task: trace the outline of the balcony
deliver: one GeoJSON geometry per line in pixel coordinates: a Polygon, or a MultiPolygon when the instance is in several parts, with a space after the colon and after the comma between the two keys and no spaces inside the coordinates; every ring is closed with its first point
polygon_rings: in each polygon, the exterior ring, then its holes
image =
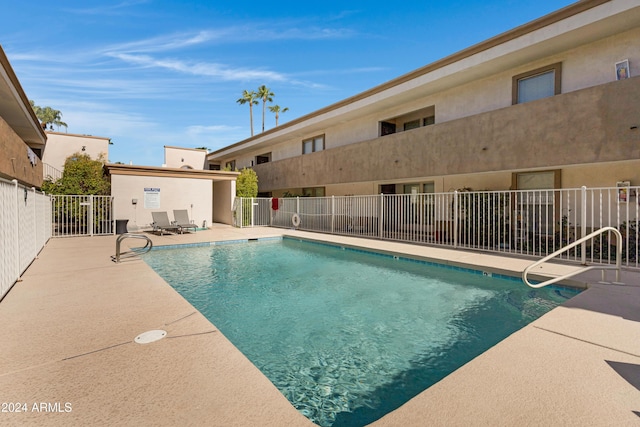
{"type": "Polygon", "coordinates": [[[582,164],[626,160],[640,157],[639,131],[631,128],[638,125],[638,100],[640,96],[640,77],[594,87],[480,114],[305,155],[258,165],[254,167],[259,177],[260,191],[318,186],[342,183],[381,180],[400,180],[414,177],[493,172],[505,170],[556,167],[569,164],[582,164]]]}

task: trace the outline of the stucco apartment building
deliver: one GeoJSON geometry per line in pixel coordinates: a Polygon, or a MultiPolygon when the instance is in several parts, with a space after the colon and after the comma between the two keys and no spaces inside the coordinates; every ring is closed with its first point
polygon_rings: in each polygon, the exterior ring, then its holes
{"type": "Polygon", "coordinates": [[[620,180],[640,185],[640,92],[640,62],[640,3],[636,0],[583,0],[359,94],[242,141],[208,154],[208,164],[238,168],[253,167],[258,175],[260,195],[279,197],[286,193],[316,196],[386,193],[443,192],[464,188],[476,190],[536,189],[613,186],[620,180]]]}
{"type": "Polygon", "coordinates": [[[15,180],[23,186],[40,188],[43,181],[43,172],[42,155],[47,141],[47,137],[38,120],[2,48],[0,46],[0,177],[9,180],[15,180]]]}
{"type": "Polygon", "coordinates": [[[20,184],[30,187],[41,188],[44,179],[56,179],[60,177],[67,157],[76,152],[89,154],[94,160],[102,156],[106,161],[108,154],[109,138],[45,131],[36,116],[25,93],[2,48],[0,46],[0,177],[9,180],[16,179],[20,184]]]}
{"type": "Polygon", "coordinates": [[[47,137],[47,148],[43,154],[44,170],[44,178],[55,180],[61,177],[64,167],[66,159],[73,154],[78,153],[89,155],[93,159],[99,159],[108,162],[109,146],[111,142],[110,138],[98,136],[63,133],[50,131],[46,131],[47,137]]]}

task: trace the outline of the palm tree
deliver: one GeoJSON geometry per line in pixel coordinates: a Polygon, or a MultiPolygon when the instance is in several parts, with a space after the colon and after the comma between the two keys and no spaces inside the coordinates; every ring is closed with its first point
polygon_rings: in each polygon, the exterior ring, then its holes
{"type": "Polygon", "coordinates": [[[241,97],[236,102],[242,105],[249,103],[250,113],[251,136],[254,136],[253,123],[253,114],[252,109],[253,105],[256,105],[260,102],[256,101],[257,95],[255,91],[250,91],[244,90],[241,97]]]}
{"type": "Polygon", "coordinates": [[[43,108],[39,106],[37,106],[33,100],[30,100],[30,104],[36,115],[36,116],[40,121],[43,129],[46,129],[49,124],[52,131],[55,124],[58,128],[63,125],[67,130],[67,124],[61,121],[62,113],[58,110],[56,110],[48,106],[43,108]]]}
{"type": "Polygon", "coordinates": [[[273,101],[272,97],[276,95],[269,90],[264,84],[258,88],[257,97],[261,99],[263,104],[262,113],[262,132],[264,132],[265,124],[265,112],[266,102],[271,102],[273,101]]]}
{"type": "Polygon", "coordinates": [[[279,116],[280,113],[284,113],[290,109],[287,107],[286,107],[282,109],[281,108],[279,105],[273,105],[275,106],[270,106],[269,109],[272,113],[275,113],[276,127],[278,126],[278,122],[279,116]]]}

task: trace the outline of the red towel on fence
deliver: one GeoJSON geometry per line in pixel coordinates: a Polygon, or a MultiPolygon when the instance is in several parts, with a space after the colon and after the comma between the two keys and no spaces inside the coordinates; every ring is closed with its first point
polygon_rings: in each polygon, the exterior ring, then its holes
{"type": "Polygon", "coordinates": [[[272,198],[272,210],[278,210],[279,206],[279,199],[277,198],[272,198]]]}

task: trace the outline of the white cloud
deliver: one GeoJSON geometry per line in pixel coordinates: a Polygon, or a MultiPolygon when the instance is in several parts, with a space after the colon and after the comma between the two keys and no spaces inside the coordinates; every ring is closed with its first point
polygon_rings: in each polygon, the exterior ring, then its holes
{"type": "Polygon", "coordinates": [[[71,13],[85,15],[106,15],[121,14],[124,9],[129,9],[130,7],[148,3],[151,1],[149,0],[128,0],[112,5],[107,5],[90,8],[70,9],[65,9],[66,12],[71,13]]]}
{"type": "Polygon", "coordinates": [[[200,125],[193,125],[186,128],[188,134],[196,135],[200,135],[204,133],[223,132],[227,132],[238,131],[242,128],[237,126],[219,125],[212,125],[208,126],[200,125]]]}
{"type": "Polygon", "coordinates": [[[165,35],[109,46],[103,49],[102,53],[106,54],[131,53],[144,53],[157,52],[180,49],[209,42],[210,41],[223,38],[225,34],[224,30],[211,31],[207,30],[203,31],[165,35]]]}
{"type": "Polygon", "coordinates": [[[204,146],[213,151],[248,137],[246,133],[246,129],[239,126],[217,125],[203,126],[205,125],[194,125],[186,128],[186,133],[192,146],[204,146]]]}
{"type": "Polygon", "coordinates": [[[150,67],[161,68],[183,73],[211,77],[216,77],[226,81],[242,81],[253,80],[284,81],[288,80],[285,75],[277,72],[267,70],[240,68],[233,68],[222,64],[198,62],[192,63],[176,59],[157,59],[148,55],[114,54],[109,55],[125,62],[145,67],[150,67]]]}

